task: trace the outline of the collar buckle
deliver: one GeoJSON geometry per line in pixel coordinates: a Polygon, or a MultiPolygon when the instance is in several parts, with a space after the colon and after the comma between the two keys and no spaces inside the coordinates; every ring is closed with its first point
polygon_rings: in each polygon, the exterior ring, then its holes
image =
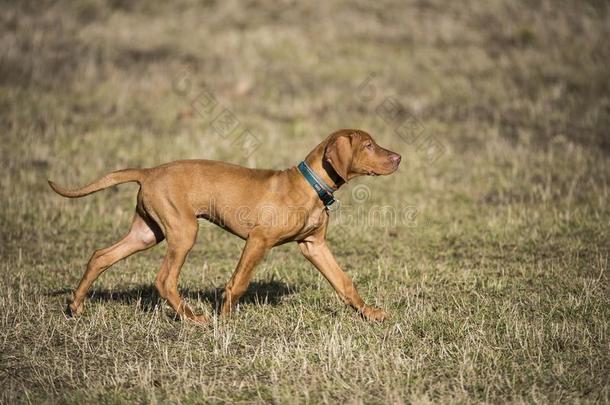
{"type": "Polygon", "coordinates": [[[330,211],[328,212],[333,212],[339,210],[341,206],[340,200],[334,198],[332,202],[328,205],[325,206],[326,210],[330,211]]]}

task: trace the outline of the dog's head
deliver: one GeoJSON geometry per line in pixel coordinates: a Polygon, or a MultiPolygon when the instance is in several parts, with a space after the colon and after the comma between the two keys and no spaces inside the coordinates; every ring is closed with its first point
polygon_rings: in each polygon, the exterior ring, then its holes
{"type": "Polygon", "coordinates": [[[331,165],[335,172],[346,182],[355,177],[362,175],[387,175],[392,173],[397,170],[401,160],[401,155],[381,147],[377,144],[369,134],[362,130],[346,129],[333,133],[327,140],[324,152],[324,160],[331,165]]]}

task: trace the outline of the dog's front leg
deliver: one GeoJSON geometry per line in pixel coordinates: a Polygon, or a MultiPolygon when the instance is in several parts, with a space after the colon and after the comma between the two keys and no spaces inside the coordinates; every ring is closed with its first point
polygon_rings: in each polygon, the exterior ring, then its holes
{"type": "Polygon", "coordinates": [[[237,266],[230,280],[225,288],[224,301],[220,314],[223,315],[229,315],[237,304],[240,297],[244,294],[247,289],[256,266],[264,257],[266,253],[270,250],[273,245],[272,241],[265,237],[259,232],[253,231],[249,235],[237,266]]]}
{"type": "Polygon", "coordinates": [[[382,321],[388,317],[387,313],[380,309],[367,306],[358,293],[352,281],[340,267],[329,249],[323,236],[325,232],[321,232],[320,236],[312,236],[298,243],[303,255],[320,271],[333,287],[339,296],[341,300],[355,309],[367,320],[382,321]]]}

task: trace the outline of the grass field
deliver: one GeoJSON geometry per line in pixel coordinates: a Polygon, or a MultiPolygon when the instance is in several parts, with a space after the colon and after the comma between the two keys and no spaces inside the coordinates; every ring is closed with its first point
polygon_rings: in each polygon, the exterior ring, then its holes
{"type": "MultiPolygon", "coordinates": [[[[260,1],[1,1],[0,24],[0,230],[0,402],[116,403],[121,402],[433,403],[456,402],[610,402],[609,176],[610,172],[610,18],[606,1],[331,2],[302,4],[288,0],[267,4],[260,1]],[[78,200],[64,200],[49,189],[47,178],[69,186],[81,185],[109,171],[126,167],[146,167],[181,158],[221,159],[253,167],[282,168],[294,166],[327,134],[343,126],[366,129],[383,145],[404,155],[400,170],[390,177],[360,178],[338,192],[344,208],[334,219],[328,235],[331,247],[367,302],[391,311],[391,321],[369,324],[339,302],[329,285],[292,244],[276,248],[260,267],[236,315],[204,327],[177,321],[152,286],[165,251],[165,243],[113,266],[94,285],[83,317],[69,320],[62,311],[93,250],[110,245],[129,229],[137,187],[128,184],[78,200]],[[237,126],[232,133],[215,130],[214,117],[225,112],[237,126]],[[401,214],[397,217],[377,216],[381,208],[401,214]]],[[[212,314],[239,256],[244,241],[202,222],[197,243],[181,273],[180,290],[195,309],[212,314]]]]}

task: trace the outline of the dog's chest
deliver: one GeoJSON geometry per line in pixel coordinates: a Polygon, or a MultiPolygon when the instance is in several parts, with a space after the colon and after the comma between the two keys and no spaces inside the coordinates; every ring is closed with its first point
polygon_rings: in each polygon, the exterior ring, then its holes
{"type": "Polygon", "coordinates": [[[306,236],[314,232],[324,225],[328,218],[328,214],[325,208],[320,208],[322,209],[315,208],[307,217],[299,233],[299,236],[302,237],[306,236]]]}

